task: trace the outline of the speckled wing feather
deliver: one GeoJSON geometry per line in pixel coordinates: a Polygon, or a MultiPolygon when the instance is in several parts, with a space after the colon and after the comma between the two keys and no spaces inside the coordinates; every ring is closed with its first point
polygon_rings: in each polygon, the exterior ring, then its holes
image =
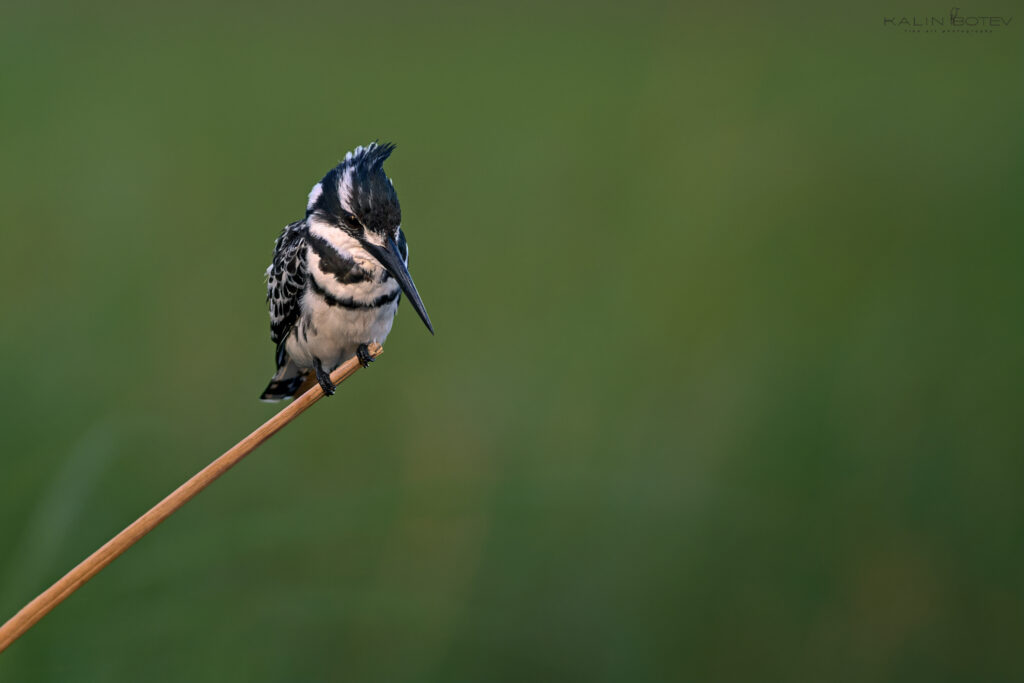
{"type": "Polygon", "coordinates": [[[275,244],[275,248],[272,262],[267,271],[267,296],[271,320],[271,339],[277,346],[276,356],[279,369],[287,362],[284,343],[300,316],[300,300],[306,288],[308,276],[306,257],[306,248],[307,222],[303,220],[292,223],[285,227],[275,244]]]}

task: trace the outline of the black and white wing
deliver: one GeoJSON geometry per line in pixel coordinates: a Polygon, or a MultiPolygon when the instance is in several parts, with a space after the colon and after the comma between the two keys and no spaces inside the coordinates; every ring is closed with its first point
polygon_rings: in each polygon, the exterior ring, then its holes
{"type": "Polygon", "coordinates": [[[299,318],[301,302],[301,298],[306,288],[308,277],[306,250],[307,222],[303,220],[288,224],[276,241],[272,262],[267,271],[267,298],[269,306],[271,322],[271,339],[277,346],[276,356],[278,367],[283,366],[287,360],[285,356],[285,342],[299,318]]]}

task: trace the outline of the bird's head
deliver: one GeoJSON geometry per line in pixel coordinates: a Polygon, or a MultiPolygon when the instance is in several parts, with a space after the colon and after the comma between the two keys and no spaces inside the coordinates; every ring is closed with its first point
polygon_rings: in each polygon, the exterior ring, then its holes
{"type": "Polygon", "coordinates": [[[431,333],[433,328],[406,265],[406,261],[398,244],[401,221],[401,210],[393,184],[383,171],[382,165],[396,147],[390,143],[379,144],[375,142],[349,152],[341,163],[330,171],[311,190],[307,207],[307,218],[313,217],[343,231],[353,238],[394,277],[431,333]]]}

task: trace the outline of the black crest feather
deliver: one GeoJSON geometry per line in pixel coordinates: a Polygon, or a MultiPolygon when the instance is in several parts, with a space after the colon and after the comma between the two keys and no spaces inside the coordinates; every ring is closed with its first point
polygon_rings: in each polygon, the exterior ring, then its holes
{"type": "Polygon", "coordinates": [[[374,143],[355,149],[337,166],[327,173],[321,182],[322,192],[315,205],[310,211],[318,211],[328,220],[355,234],[361,233],[361,228],[384,235],[396,233],[401,221],[401,208],[392,184],[383,171],[383,163],[389,158],[396,146],[392,143],[374,143]],[[352,212],[345,211],[339,191],[347,174],[350,174],[348,194],[345,202],[352,212]]]}

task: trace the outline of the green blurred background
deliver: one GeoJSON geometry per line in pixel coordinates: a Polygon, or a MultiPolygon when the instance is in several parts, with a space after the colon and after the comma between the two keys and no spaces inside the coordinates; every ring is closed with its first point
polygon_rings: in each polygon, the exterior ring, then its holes
{"type": "MultiPolygon", "coordinates": [[[[399,143],[387,167],[400,194],[416,282],[438,331],[433,339],[404,304],[382,359],[264,446],[51,614],[0,658],[0,681],[1007,681],[1024,679],[1024,307],[1024,16],[992,34],[909,34],[883,24],[883,15],[947,15],[935,3],[847,3],[844,7],[638,4],[450,3],[256,3],[250,5],[6,2],[0,12],[0,193],[3,385],[0,478],[0,618],[6,618],[135,517],[278,409],[255,400],[273,370],[262,276],[281,226],[302,216],[308,189],[351,148],[377,138],[399,143]]],[[[995,0],[960,13],[1013,16],[1019,4],[995,0]]]]}

